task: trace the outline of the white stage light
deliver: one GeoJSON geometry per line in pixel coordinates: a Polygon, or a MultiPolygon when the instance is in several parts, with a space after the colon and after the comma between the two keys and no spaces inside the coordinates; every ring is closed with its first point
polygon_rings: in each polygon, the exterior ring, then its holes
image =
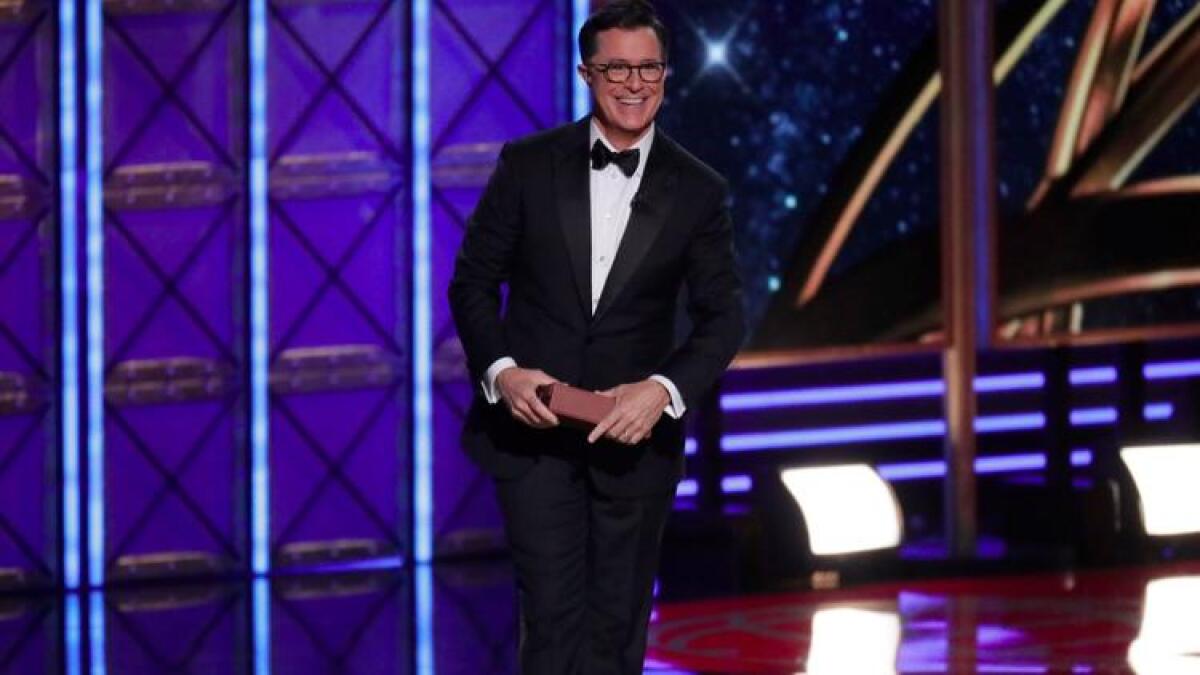
{"type": "Polygon", "coordinates": [[[707,66],[724,66],[727,62],[727,43],[723,41],[718,42],[711,42],[707,44],[707,66]]]}
{"type": "Polygon", "coordinates": [[[1147,534],[1153,536],[1174,535],[1200,532],[1200,444],[1127,447],[1121,450],[1121,457],[1131,474],[1140,499],[1142,523],[1147,534]]]}
{"type": "Polygon", "coordinates": [[[814,555],[836,555],[896,547],[901,541],[901,516],[898,502],[889,484],[870,466],[856,465],[785,469],[781,473],[781,479],[802,511],[808,532],[810,549],[814,555]]]}
{"type": "Polygon", "coordinates": [[[850,607],[835,607],[816,610],[813,616],[810,647],[805,671],[810,674],[835,673],[853,673],[861,675],[871,675],[896,672],[896,663],[901,640],[901,620],[896,612],[850,607]]]}
{"type": "Polygon", "coordinates": [[[1159,579],[1149,582],[1146,587],[1141,628],[1138,637],[1131,643],[1128,654],[1128,663],[1138,673],[1200,673],[1200,606],[1200,577],[1191,576],[1159,579]]]}

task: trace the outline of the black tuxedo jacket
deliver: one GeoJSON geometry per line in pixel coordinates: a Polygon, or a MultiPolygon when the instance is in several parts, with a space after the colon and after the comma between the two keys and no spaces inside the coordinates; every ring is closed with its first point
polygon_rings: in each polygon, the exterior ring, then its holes
{"type": "Polygon", "coordinates": [[[725,180],[657,129],[640,187],[632,203],[631,215],[594,315],[591,310],[589,117],[581,121],[505,144],[484,193],[468,223],[449,289],[450,305],[465,352],[476,396],[465,422],[462,447],[486,471],[500,479],[519,477],[543,452],[585,457],[598,490],[618,497],[672,491],[683,470],[684,424],[664,415],[645,442],[633,448],[605,440],[588,447],[583,433],[570,429],[534,430],[513,419],[503,403],[487,405],[478,385],[490,363],[509,355],[523,368],[539,368],[561,381],[595,391],[661,374],[673,381],[691,411],[728,365],[743,339],[744,323],[740,282],[736,273],[725,180]],[[682,289],[692,329],[682,341],[676,341],[676,314],[682,289]],[[502,302],[501,284],[508,284],[507,298],[502,302]]]}

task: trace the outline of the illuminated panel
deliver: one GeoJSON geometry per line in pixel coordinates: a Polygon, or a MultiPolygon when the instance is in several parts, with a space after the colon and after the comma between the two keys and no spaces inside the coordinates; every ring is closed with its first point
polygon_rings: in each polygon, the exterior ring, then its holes
{"type": "Polygon", "coordinates": [[[1189,576],[1158,579],[1148,582],[1145,592],[1140,632],[1128,649],[1128,663],[1138,674],[1161,673],[1193,673],[1200,669],[1200,615],[1200,577],[1189,576]]]}
{"type": "Polygon", "coordinates": [[[890,548],[900,545],[901,522],[899,505],[889,485],[870,466],[854,465],[786,469],[781,472],[781,479],[803,514],[809,537],[810,550],[816,555],[834,555],[890,548]]]}
{"type": "Polygon", "coordinates": [[[894,673],[901,640],[901,620],[897,613],[850,607],[819,608],[812,617],[811,639],[805,671],[810,674],[840,673],[894,673]]]}
{"type": "Polygon", "coordinates": [[[1161,536],[1200,532],[1200,501],[1197,497],[1197,489],[1200,485],[1200,444],[1179,444],[1181,445],[1138,446],[1123,448],[1119,454],[1131,474],[1140,499],[1142,522],[1146,533],[1153,536],[1161,536]]]}

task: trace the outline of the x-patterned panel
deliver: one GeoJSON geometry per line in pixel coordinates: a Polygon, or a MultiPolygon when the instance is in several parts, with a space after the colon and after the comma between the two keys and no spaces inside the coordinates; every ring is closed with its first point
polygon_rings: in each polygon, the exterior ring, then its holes
{"type": "Polygon", "coordinates": [[[270,177],[271,553],[275,567],[318,564],[336,559],[377,557],[406,552],[408,524],[408,446],[411,262],[407,177],[410,158],[408,107],[408,6],[396,0],[301,3],[278,1],[268,3],[271,51],[268,62],[269,100],[268,144],[270,177]]]}
{"type": "Polygon", "coordinates": [[[282,673],[384,673],[402,675],[413,671],[413,630],[410,607],[411,593],[403,575],[389,572],[346,575],[324,575],[306,578],[296,577],[273,583],[271,592],[272,671],[282,673]]]}
{"type": "Polygon", "coordinates": [[[58,624],[55,610],[56,598],[41,596],[8,596],[0,606],[0,673],[46,673],[61,672],[60,640],[56,636],[58,624]]]}
{"type": "Polygon", "coordinates": [[[238,585],[197,585],[190,587],[127,591],[109,591],[101,601],[105,603],[106,665],[108,672],[129,673],[228,673],[232,675],[249,672],[249,634],[246,587],[238,585]]]}
{"type": "Polygon", "coordinates": [[[465,221],[479,195],[501,143],[559,123],[565,120],[568,80],[562,76],[569,63],[563,27],[570,24],[566,4],[555,0],[454,1],[434,0],[431,20],[432,99],[433,227],[432,263],[434,296],[433,325],[435,360],[434,391],[435,471],[435,545],[439,554],[467,553],[499,544],[500,523],[489,481],[460,452],[458,439],[463,417],[473,395],[444,294],[450,278],[465,221]]]}
{"type": "Polygon", "coordinates": [[[244,3],[205,0],[183,8],[174,3],[148,0],[137,3],[106,2],[104,16],[104,147],[106,466],[106,564],[110,575],[131,573],[174,574],[183,570],[153,570],[154,556],[172,554],[187,556],[204,571],[240,567],[245,561],[244,379],[246,234],[244,188],[245,142],[244,3]]]}
{"type": "MultiPolygon", "coordinates": [[[[48,2],[27,2],[18,15],[0,20],[0,299],[0,437],[0,569],[18,584],[48,582],[55,570],[53,469],[57,465],[55,444],[51,435],[57,303],[54,287],[56,240],[52,221],[55,185],[53,173],[57,129],[54,115],[55,87],[53,54],[55,17],[48,2]]],[[[0,652],[0,670],[4,670],[4,654],[0,652]]]]}

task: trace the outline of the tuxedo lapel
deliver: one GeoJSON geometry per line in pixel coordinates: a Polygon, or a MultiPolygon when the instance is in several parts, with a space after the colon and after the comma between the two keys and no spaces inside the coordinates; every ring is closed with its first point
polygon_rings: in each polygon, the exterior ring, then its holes
{"type": "Polygon", "coordinates": [[[632,203],[630,217],[623,235],[592,320],[598,322],[630,280],[665,224],[673,203],[673,190],[677,175],[669,139],[659,131],[652,144],[641,186],[632,203]]]}
{"type": "Polygon", "coordinates": [[[589,165],[588,146],[590,116],[572,126],[563,143],[559,145],[554,169],[555,191],[560,225],[567,247],[579,301],[585,317],[591,315],[591,242],[589,165]]]}

